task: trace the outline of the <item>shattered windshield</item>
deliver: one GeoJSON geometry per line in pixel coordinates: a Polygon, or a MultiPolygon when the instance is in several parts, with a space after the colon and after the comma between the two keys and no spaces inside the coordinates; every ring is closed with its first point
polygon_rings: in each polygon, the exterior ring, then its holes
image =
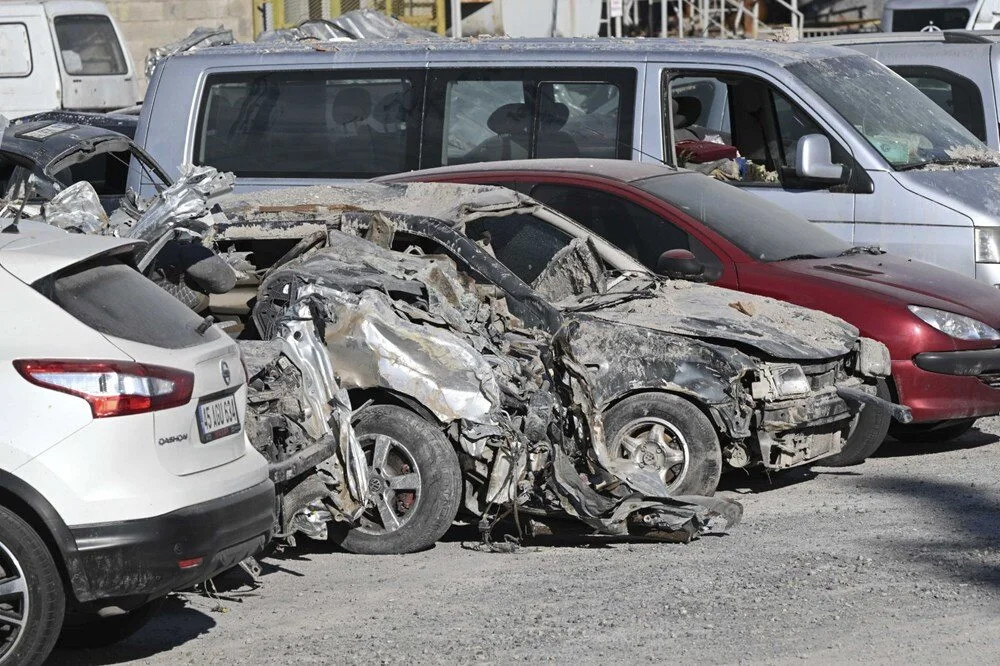
{"type": "Polygon", "coordinates": [[[918,168],[930,164],[963,164],[996,166],[996,159],[980,141],[945,111],[931,101],[913,86],[881,64],[865,56],[857,55],[800,62],[786,67],[834,108],[896,169],[918,168]]]}
{"type": "Polygon", "coordinates": [[[682,210],[731,242],[752,257],[763,262],[781,261],[796,258],[826,258],[839,256],[850,251],[851,246],[805,219],[770,202],[713,179],[689,174],[657,176],[637,181],[632,184],[682,210]]]}
{"type": "Polygon", "coordinates": [[[590,239],[577,238],[557,253],[531,285],[535,291],[553,303],[558,303],[571,299],[601,294],[606,290],[605,271],[604,266],[596,249],[590,239]]]}

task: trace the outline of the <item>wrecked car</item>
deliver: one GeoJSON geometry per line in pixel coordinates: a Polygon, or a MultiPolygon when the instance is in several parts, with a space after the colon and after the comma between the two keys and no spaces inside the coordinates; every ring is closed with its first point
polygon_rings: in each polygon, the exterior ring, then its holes
{"type": "MultiPolygon", "coordinates": [[[[592,528],[619,534],[644,523],[643,513],[623,509],[623,497],[678,501],[715,492],[723,466],[781,470],[838,453],[864,405],[877,404],[906,421],[908,412],[876,397],[876,380],[890,372],[887,348],[834,317],[767,298],[656,276],[628,256],[557,213],[514,191],[484,186],[416,182],[408,185],[371,184],[265,191],[223,201],[213,236],[216,250],[243,261],[243,287],[209,301],[209,313],[242,321],[245,339],[300,341],[304,332],[289,327],[310,321],[330,358],[330,369],[348,400],[323,397],[326,405],[348,403],[366,473],[347,464],[360,456],[346,447],[325,496],[304,494],[283,520],[286,531],[295,523],[325,526],[348,550],[397,553],[437,539],[454,517],[459,504],[485,521],[515,507],[537,524],[568,513],[592,528]],[[345,506],[330,498],[354,487],[359,491],[345,506]]],[[[305,376],[325,373],[296,366],[286,379],[271,369],[251,374],[250,412],[267,422],[257,433],[258,446],[280,448],[295,435],[297,452],[309,449],[307,420],[315,413],[300,387],[332,385],[305,376]]]]}
{"type": "Polygon", "coordinates": [[[236,275],[230,265],[211,250],[212,207],[217,199],[233,190],[233,175],[222,174],[209,167],[183,167],[180,180],[175,183],[153,159],[124,135],[112,129],[52,119],[13,124],[0,134],[0,215],[15,220],[38,220],[71,232],[130,238],[145,242],[136,246],[134,263],[141,272],[196,311],[202,307],[209,293],[225,293],[235,285],[236,275]],[[143,200],[124,188],[129,167],[142,170],[155,186],[156,195],[143,200]]]}
{"type": "Polygon", "coordinates": [[[1000,293],[995,287],[921,262],[892,255],[875,246],[849,245],[791,213],[713,179],[652,163],[635,164],[621,160],[563,159],[514,161],[452,166],[391,176],[385,181],[424,180],[507,185],[559,211],[616,245],[649,268],[676,277],[769,296],[833,314],[858,327],[862,334],[887,344],[892,361],[892,374],[880,383],[880,395],[911,408],[913,423],[903,426],[878,410],[865,410],[861,417],[869,426],[856,429],[840,454],[823,459],[823,466],[854,465],[873,455],[888,432],[901,441],[942,441],[960,436],[979,418],[1000,414],[1000,382],[993,380],[1000,367],[1000,293]]]}
{"type": "MultiPolygon", "coordinates": [[[[550,334],[526,328],[511,314],[502,315],[509,325],[479,336],[474,328],[490,322],[468,319],[461,331],[479,342],[475,346],[434,320],[436,307],[421,316],[414,309],[409,333],[402,318],[387,317],[385,334],[431,335],[437,345],[421,379],[380,382],[377,372],[363,372],[364,366],[378,366],[380,347],[352,348],[347,359],[335,353],[334,340],[351,345],[349,340],[332,332],[333,315],[322,312],[323,297],[302,293],[282,304],[270,297],[241,333],[249,389],[246,428],[256,448],[266,456],[279,498],[275,535],[293,541],[299,532],[315,538],[330,537],[355,552],[408,552],[429,546],[449,528],[462,500],[481,517],[485,540],[497,521],[513,513],[518,526],[521,511],[539,514],[523,525],[532,532],[551,516],[580,518],[580,526],[610,534],[629,534],[664,540],[683,540],[736,523],[742,511],[737,503],[675,493],[657,470],[644,468],[633,460],[610,457],[602,442],[595,446],[584,420],[592,413],[566,407],[590,392],[572,384],[564,364],[553,365],[550,334]],[[434,376],[433,361],[445,353],[467,362],[478,383],[470,384],[468,372],[434,376]],[[489,482],[482,489],[468,480],[477,474],[489,482]]],[[[273,274],[278,281],[291,260],[299,264],[337,233],[345,250],[353,240],[355,258],[378,252],[380,246],[323,223],[324,232],[285,239],[294,246],[275,256],[266,242],[248,252],[233,246],[242,225],[244,237],[258,224],[249,218],[232,218],[225,210],[243,210],[244,202],[225,202],[233,178],[206,167],[185,167],[179,179],[148,200],[135,197],[107,217],[86,180],[73,184],[33,211],[33,218],[70,231],[124,237],[146,242],[135,251],[134,264],[155,279],[174,276],[176,283],[157,280],[196,312],[216,312],[212,299],[230,290],[237,295],[273,274]],[[198,249],[209,253],[209,257],[191,262],[198,249]]],[[[452,267],[450,293],[456,297],[464,287],[462,316],[481,310],[473,305],[482,295],[452,267]]],[[[15,228],[25,213],[24,200],[8,199],[3,213],[15,228]]],[[[559,314],[540,299],[537,306],[550,331],[558,330],[559,314]]],[[[370,323],[362,316],[353,321],[364,329],[378,318],[377,312],[370,323]]],[[[209,315],[197,330],[209,330],[215,321],[209,315]]],[[[370,289],[342,297],[372,296],[370,289]]],[[[456,309],[448,319],[460,326],[456,309]]],[[[296,234],[296,226],[276,225],[296,234]]]]}
{"type": "Polygon", "coordinates": [[[102,125],[91,124],[84,114],[61,113],[39,114],[38,119],[7,126],[0,139],[0,189],[4,200],[23,200],[28,207],[49,201],[65,188],[86,181],[107,213],[113,212],[127,194],[126,184],[131,161],[154,186],[154,194],[173,182],[153,159],[121,132],[129,130],[127,119],[120,119],[112,115],[102,117],[102,125]]]}

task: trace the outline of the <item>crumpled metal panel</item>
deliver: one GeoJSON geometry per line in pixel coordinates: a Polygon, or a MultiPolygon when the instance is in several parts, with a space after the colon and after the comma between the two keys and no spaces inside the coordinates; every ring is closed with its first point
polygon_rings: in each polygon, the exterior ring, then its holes
{"type": "Polygon", "coordinates": [[[367,467],[364,454],[351,426],[351,404],[346,391],[338,382],[330,355],[323,342],[317,335],[314,323],[308,319],[309,311],[307,306],[301,306],[298,313],[301,319],[284,322],[281,335],[283,350],[295,363],[302,374],[304,397],[311,407],[302,424],[309,436],[315,440],[330,436],[337,437],[339,455],[345,471],[350,496],[354,501],[354,506],[340,506],[341,510],[355,518],[360,515],[368,496],[367,467]]]}
{"type": "MultiPolygon", "coordinates": [[[[209,211],[214,200],[232,191],[236,177],[230,172],[220,172],[210,166],[194,166],[189,164],[182,167],[180,177],[169,187],[152,198],[136,221],[120,231],[120,235],[150,242],[158,239],[171,229],[181,224],[194,231],[206,231],[212,224],[209,211]]],[[[123,219],[112,217],[113,222],[123,219]]]]}
{"type": "Polygon", "coordinates": [[[442,37],[436,33],[411,26],[382,12],[369,9],[359,9],[346,12],[331,20],[315,19],[304,21],[295,27],[266,31],[257,37],[256,42],[295,42],[307,40],[328,41],[374,39],[388,39],[392,40],[407,39],[441,39],[442,37]]]}
{"type": "Polygon", "coordinates": [[[280,489],[281,501],[280,533],[290,538],[296,531],[317,539],[327,539],[327,523],[333,521],[356,522],[365,510],[369,496],[367,464],[364,453],[351,425],[352,409],[348,393],[339,383],[329,354],[307,306],[291,310],[271,341],[240,341],[241,355],[247,368],[248,402],[246,428],[253,444],[268,460],[270,476],[280,489]]]}
{"type": "Polygon", "coordinates": [[[80,181],[58,192],[44,207],[44,217],[48,224],[70,231],[88,234],[105,234],[109,224],[109,219],[93,186],[87,181],[80,181]]]}
{"type": "Polygon", "coordinates": [[[325,341],[343,384],[351,388],[381,387],[395,390],[417,399],[444,423],[462,419],[488,424],[495,422],[490,413],[499,403],[499,390],[492,370],[487,362],[464,340],[447,330],[413,323],[392,307],[392,302],[384,293],[366,289],[359,296],[312,284],[299,290],[299,298],[317,304],[326,312],[325,341]]]}
{"type": "Polygon", "coordinates": [[[555,304],[584,295],[593,295],[603,293],[606,289],[605,269],[589,237],[575,239],[555,254],[553,258],[531,285],[537,293],[555,304]]]}
{"type": "Polygon", "coordinates": [[[215,28],[200,26],[194,29],[189,35],[181,39],[162,46],[151,48],[146,58],[145,65],[146,80],[151,80],[159,63],[170,56],[183,52],[201,49],[206,47],[233,44],[235,39],[232,31],[223,27],[215,28]]]}

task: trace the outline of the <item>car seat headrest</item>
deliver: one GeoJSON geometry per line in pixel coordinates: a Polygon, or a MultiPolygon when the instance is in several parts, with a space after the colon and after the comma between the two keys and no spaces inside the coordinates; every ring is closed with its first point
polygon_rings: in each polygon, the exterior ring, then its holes
{"type": "Polygon", "coordinates": [[[526,104],[522,103],[512,103],[499,106],[490,116],[487,123],[489,129],[498,135],[526,135],[530,130],[531,114],[526,104]]]}
{"type": "Polygon", "coordinates": [[[372,107],[370,94],[365,88],[353,86],[339,91],[334,99],[332,107],[332,116],[335,123],[342,124],[362,121],[369,117],[372,107]]]}

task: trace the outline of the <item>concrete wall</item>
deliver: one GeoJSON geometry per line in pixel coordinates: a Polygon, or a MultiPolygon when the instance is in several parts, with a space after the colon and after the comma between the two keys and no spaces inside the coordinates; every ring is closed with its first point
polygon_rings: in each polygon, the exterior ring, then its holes
{"type": "Polygon", "coordinates": [[[225,27],[233,30],[237,41],[252,41],[252,13],[255,0],[105,0],[109,10],[121,28],[140,77],[140,89],[143,94],[146,86],[144,74],[145,58],[150,48],[174,41],[185,36],[198,26],[225,27]]]}

